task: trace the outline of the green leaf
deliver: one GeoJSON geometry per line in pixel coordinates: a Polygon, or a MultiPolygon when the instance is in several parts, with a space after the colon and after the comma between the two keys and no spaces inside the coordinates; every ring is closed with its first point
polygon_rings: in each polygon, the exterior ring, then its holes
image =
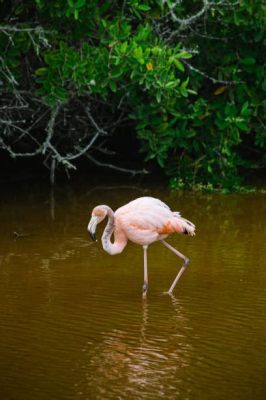
{"type": "Polygon", "coordinates": [[[180,86],[181,89],[186,89],[189,82],[189,76],[185,81],[184,80],[180,86]]]}
{"type": "Polygon", "coordinates": [[[78,20],[79,18],[79,13],[78,9],[75,9],[74,12],[74,16],[75,20],[78,20]]]}
{"type": "Polygon", "coordinates": [[[149,11],[151,9],[149,5],[145,4],[139,4],[138,7],[139,10],[144,11],[149,11]]]}
{"type": "Polygon", "coordinates": [[[227,104],[225,108],[225,114],[229,117],[235,117],[237,114],[237,110],[235,106],[231,104],[227,104]]]}
{"type": "Polygon", "coordinates": [[[165,165],[165,157],[158,155],[157,157],[157,161],[161,168],[162,166],[162,169],[165,165]]]}
{"type": "Polygon", "coordinates": [[[156,94],[156,99],[159,104],[161,102],[162,92],[161,91],[157,91],[156,94]]]}
{"type": "Polygon", "coordinates": [[[75,6],[75,4],[73,0],[67,0],[68,5],[72,8],[76,7],[75,6]]]}
{"type": "Polygon", "coordinates": [[[144,64],[143,53],[142,47],[138,46],[140,47],[136,47],[134,50],[134,56],[140,64],[144,64]]]}
{"type": "Polygon", "coordinates": [[[47,68],[43,67],[40,67],[42,68],[37,68],[39,69],[35,70],[35,74],[38,76],[41,76],[46,74],[47,72],[47,68]]]}
{"type": "Polygon", "coordinates": [[[182,88],[180,88],[180,92],[183,97],[188,97],[188,91],[186,89],[182,88]]]}
{"type": "Polygon", "coordinates": [[[128,45],[128,44],[129,43],[125,42],[123,43],[122,43],[120,47],[119,48],[119,49],[121,53],[125,53],[127,49],[128,45]]]}
{"type": "Polygon", "coordinates": [[[75,8],[79,8],[83,7],[86,3],[86,0],[77,0],[75,3],[75,8]]]}
{"type": "Polygon", "coordinates": [[[244,116],[248,116],[252,113],[251,112],[249,109],[249,104],[247,100],[242,107],[241,111],[241,115],[244,116]]]}
{"type": "Polygon", "coordinates": [[[253,57],[247,57],[241,60],[241,62],[242,64],[247,65],[253,65],[257,62],[256,61],[253,57]]]}
{"type": "Polygon", "coordinates": [[[117,91],[117,86],[115,81],[110,81],[109,84],[112,91],[115,92],[117,91]]]}
{"type": "Polygon", "coordinates": [[[176,56],[179,58],[188,59],[192,58],[192,54],[188,53],[188,52],[183,51],[176,56]]]}
{"type": "Polygon", "coordinates": [[[57,87],[56,89],[55,87],[55,93],[58,98],[58,99],[63,100],[65,100],[66,99],[68,94],[67,90],[61,87],[57,87]]]}
{"type": "Polygon", "coordinates": [[[248,132],[250,128],[249,127],[245,122],[240,120],[236,120],[236,126],[241,130],[245,132],[248,132]]]}
{"type": "Polygon", "coordinates": [[[182,71],[183,73],[185,70],[184,66],[178,59],[174,59],[174,62],[178,70],[182,71]]]}
{"type": "Polygon", "coordinates": [[[169,81],[171,82],[167,82],[165,86],[167,89],[173,88],[177,86],[177,82],[173,81],[169,81]]]}
{"type": "Polygon", "coordinates": [[[121,76],[122,74],[123,76],[124,70],[121,68],[120,68],[113,70],[111,73],[111,77],[113,78],[117,78],[121,76]]]}

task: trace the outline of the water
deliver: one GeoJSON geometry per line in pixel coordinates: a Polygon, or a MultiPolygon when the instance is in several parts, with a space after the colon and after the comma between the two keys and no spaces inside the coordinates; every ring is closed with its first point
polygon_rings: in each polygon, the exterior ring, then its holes
{"type": "Polygon", "coordinates": [[[226,399],[266,399],[266,346],[266,291],[265,196],[260,194],[227,195],[179,194],[151,187],[97,187],[60,188],[51,196],[48,190],[25,186],[2,194],[0,206],[0,339],[0,400],[131,399],[226,399]],[[196,237],[172,236],[167,241],[190,258],[191,262],[178,284],[173,297],[163,294],[170,286],[182,262],[158,242],[149,247],[148,257],[150,285],[147,300],[143,301],[141,295],[143,275],[143,254],[140,246],[129,244],[121,255],[110,256],[102,250],[100,241],[94,243],[89,240],[86,229],[92,207],[103,202],[115,208],[143,194],[158,197],[197,225],[196,237]]]}

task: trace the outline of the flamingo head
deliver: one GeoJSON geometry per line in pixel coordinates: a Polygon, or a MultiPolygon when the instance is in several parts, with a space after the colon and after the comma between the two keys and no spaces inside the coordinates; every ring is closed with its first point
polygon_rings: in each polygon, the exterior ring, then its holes
{"type": "Polygon", "coordinates": [[[92,213],[91,218],[88,225],[88,231],[92,239],[92,240],[96,241],[96,233],[97,225],[105,218],[107,214],[107,208],[106,210],[105,206],[97,206],[93,209],[92,213]]]}

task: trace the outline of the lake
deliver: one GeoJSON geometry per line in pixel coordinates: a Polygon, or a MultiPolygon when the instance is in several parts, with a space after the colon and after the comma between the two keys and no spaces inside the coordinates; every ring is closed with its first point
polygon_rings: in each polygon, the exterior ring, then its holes
{"type": "MultiPolygon", "coordinates": [[[[164,187],[160,189],[155,185],[131,185],[112,184],[97,186],[89,184],[60,187],[51,192],[49,188],[29,184],[3,188],[0,203],[0,314],[0,400],[130,399],[245,400],[266,398],[266,270],[265,266],[266,252],[265,230],[266,210],[265,195],[258,193],[224,195],[174,192],[164,187]],[[141,247],[130,242],[122,254],[111,256],[103,251],[100,240],[92,243],[86,231],[92,208],[99,204],[107,204],[115,209],[140,195],[158,197],[176,211],[195,223],[197,228],[195,237],[172,235],[167,239],[169,243],[190,258],[190,264],[178,283],[172,297],[165,294],[182,264],[181,260],[160,243],[155,243],[148,248],[149,289],[146,301],[142,299],[143,269],[143,251],[141,247]]],[[[104,222],[99,226],[98,239],[104,227],[104,222]]]]}

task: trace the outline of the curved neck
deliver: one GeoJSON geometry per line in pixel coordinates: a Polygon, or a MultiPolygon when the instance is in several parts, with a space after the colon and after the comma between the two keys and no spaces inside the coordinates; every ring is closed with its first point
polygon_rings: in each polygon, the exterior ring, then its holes
{"type": "Polygon", "coordinates": [[[122,232],[118,233],[119,232],[115,231],[115,239],[113,244],[111,241],[111,237],[115,229],[115,221],[114,214],[113,210],[109,207],[105,206],[106,212],[107,210],[108,221],[103,233],[101,240],[102,240],[103,249],[107,252],[112,255],[117,254],[122,252],[127,242],[127,240],[122,232]]]}
{"type": "Polygon", "coordinates": [[[110,240],[114,230],[114,213],[110,207],[106,206],[105,207],[107,212],[108,220],[107,224],[104,230],[102,237],[102,244],[105,251],[109,252],[110,246],[112,246],[111,240],[110,240]]]}

